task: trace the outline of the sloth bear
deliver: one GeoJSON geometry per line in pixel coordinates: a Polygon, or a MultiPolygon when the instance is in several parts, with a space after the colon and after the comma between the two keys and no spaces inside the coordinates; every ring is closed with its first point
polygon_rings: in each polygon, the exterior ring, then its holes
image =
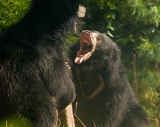
{"type": "MultiPolygon", "coordinates": [[[[75,113],[83,123],[85,125],[88,127],[95,127],[93,126],[100,127],[149,127],[147,117],[147,115],[138,103],[128,81],[125,71],[120,58],[121,52],[117,45],[108,37],[104,34],[94,31],[84,30],[80,37],[80,46],[78,42],[72,47],[71,51],[71,55],[70,57],[72,61],[75,61],[75,64],[71,67],[75,77],[76,91],[77,96],[75,101],[78,105],[76,107],[76,111],[75,113]]],[[[81,123],[76,122],[78,127],[83,127],[81,123]]]]}
{"type": "Polygon", "coordinates": [[[69,33],[73,32],[75,22],[78,22],[77,13],[79,5],[79,0],[32,0],[32,2],[29,10],[23,18],[15,24],[11,26],[5,30],[1,32],[0,39],[0,107],[0,120],[7,118],[11,116],[20,118],[20,119],[24,120],[24,124],[23,127],[27,126],[40,127],[57,127],[58,113],[63,110],[66,106],[74,101],[75,95],[75,87],[72,81],[71,76],[68,71],[65,65],[65,61],[67,56],[64,49],[65,45],[65,38],[69,33]],[[30,121],[32,125],[25,125],[25,120],[30,121]]]}

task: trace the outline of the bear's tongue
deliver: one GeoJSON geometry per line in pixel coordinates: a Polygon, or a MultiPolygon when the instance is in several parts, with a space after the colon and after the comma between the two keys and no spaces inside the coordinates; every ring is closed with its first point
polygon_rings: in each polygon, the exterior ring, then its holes
{"type": "Polygon", "coordinates": [[[77,55],[75,59],[75,63],[77,64],[81,64],[81,63],[89,58],[91,54],[91,52],[90,48],[87,48],[87,49],[80,51],[77,52],[77,55]]]}
{"type": "Polygon", "coordinates": [[[75,62],[77,64],[81,64],[83,60],[83,57],[76,57],[75,62]]]}

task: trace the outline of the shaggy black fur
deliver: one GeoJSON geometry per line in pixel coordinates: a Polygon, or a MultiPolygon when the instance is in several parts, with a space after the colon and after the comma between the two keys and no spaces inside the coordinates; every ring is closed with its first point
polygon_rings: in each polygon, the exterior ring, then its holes
{"type": "Polygon", "coordinates": [[[75,90],[74,85],[71,79],[70,75],[66,69],[65,62],[66,58],[66,54],[64,50],[64,46],[65,36],[69,33],[73,31],[73,25],[76,20],[77,23],[77,12],[79,4],[79,0],[32,0],[32,3],[30,9],[25,16],[25,17],[1,33],[0,38],[0,118],[5,118],[3,117],[13,115],[26,119],[30,120],[34,127],[53,127],[53,123],[56,127],[57,119],[57,109],[59,112],[62,110],[70,103],[74,100],[75,96],[75,90]]]}
{"type": "MultiPolygon", "coordinates": [[[[144,111],[138,103],[136,99],[132,89],[129,83],[122,64],[120,56],[121,52],[117,45],[110,38],[103,34],[97,33],[99,35],[97,39],[100,43],[97,46],[95,51],[89,59],[84,62],[80,64],[74,64],[72,68],[75,76],[75,83],[77,86],[77,97],[75,102],[78,102],[77,111],[76,113],[77,115],[87,127],[95,127],[93,126],[100,127],[149,127],[146,113],[144,111]],[[103,88],[94,96],[90,96],[95,90],[100,84],[103,88]],[[103,87],[104,84],[104,89],[103,87]]],[[[76,57],[77,51],[78,51],[80,43],[78,43],[72,47],[71,58],[73,62],[76,57]]],[[[81,123],[78,123],[77,127],[82,127],[81,123]]]]}

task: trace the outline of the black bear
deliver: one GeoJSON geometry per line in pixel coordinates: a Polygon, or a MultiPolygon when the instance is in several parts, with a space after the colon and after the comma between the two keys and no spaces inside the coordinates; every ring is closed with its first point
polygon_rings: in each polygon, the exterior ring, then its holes
{"type": "Polygon", "coordinates": [[[71,50],[71,60],[76,63],[71,67],[75,77],[74,81],[75,80],[77,96],[75,101],[78,105],[76,107],[76,111],[75,113],[81,122],[76,122],[78,127],[83,127],[85,125],[88,127],[95,127],[93,126],[100,127],[149,127],[147,118],[147,114],[145,112],[138,103],[128,81],[125,71],[120,58],[121,52],[117,45],[108,37],[104,34],[94,31],[84,30],[80,37],[80,44],[78,43],[73,46],[71,50]]]}
{"type": "MultiPolygon", "coordinates": [[[[73,32],[75,22],[78,22],[77,13],[79,5],[79,0],[32,0],[32,2],[29,10],[24,17],[24,18],[19,21],[2,32],[0,36],[0,120],[11,116],[20,117],[23,121],[28,120],[33,124],[30,126],[37,127],[57,127],[58,113],[63,110],[66,106],[74,101],[75,95],[75,88],[73,83],[71,79],[71,76],[65,66],[66,54],[64,49],[65,45],[65,36],[72,32],[73,32]]],[[[24,123],[23,127],[28,126],[24,123]]]]}

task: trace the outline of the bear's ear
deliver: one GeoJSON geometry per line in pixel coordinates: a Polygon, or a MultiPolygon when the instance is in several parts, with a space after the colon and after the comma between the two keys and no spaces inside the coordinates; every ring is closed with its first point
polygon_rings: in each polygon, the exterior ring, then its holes
{"type": "Polygon", "coordinates": [[[86,8],[84,6],[80,5],[79,4],[78,13],[77,11],[77,16],[81,18],[82,17],[84,17],[86,12],[86,8]]]}

